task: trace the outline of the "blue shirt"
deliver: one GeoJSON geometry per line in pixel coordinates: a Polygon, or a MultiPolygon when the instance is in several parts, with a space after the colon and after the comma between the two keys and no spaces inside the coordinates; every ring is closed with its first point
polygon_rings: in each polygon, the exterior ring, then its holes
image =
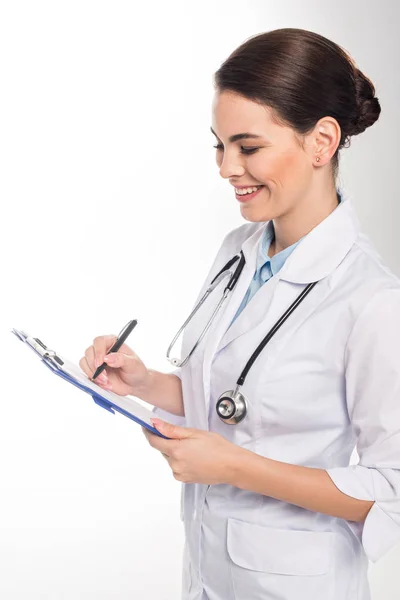
{"type": "MultiPolygon", "coordinates": [[[[280,270],[283,266],[286,260],[305,236],[301,238],[295,243],[276,254],[271,258],[268,254],[269,249],[275,235],[273,222],[271,219],[267,224],[263,235],[259,243],[256,264],[256,270],[249,287],[231,323],[232,324],[261,286],[280,270]]],[[[339,204],[342,200],[342,192],[337,189],[339,204]]]]}

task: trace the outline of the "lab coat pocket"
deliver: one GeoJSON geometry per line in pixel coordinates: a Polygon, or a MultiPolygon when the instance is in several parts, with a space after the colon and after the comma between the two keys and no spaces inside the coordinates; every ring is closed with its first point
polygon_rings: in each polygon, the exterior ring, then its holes
{"type": "Polygon", "coordinates": [[[333,600],[332,562],[333,558],[333,532],[279,529],[273,528],[229,518],[227,532],[227,549],[231,560],[230,565],[235,596],[235,600],[261,600],[268,597],[285,598],[285,600],[308,600],[312,598],[324,598],[324,600],[333,600]]]}

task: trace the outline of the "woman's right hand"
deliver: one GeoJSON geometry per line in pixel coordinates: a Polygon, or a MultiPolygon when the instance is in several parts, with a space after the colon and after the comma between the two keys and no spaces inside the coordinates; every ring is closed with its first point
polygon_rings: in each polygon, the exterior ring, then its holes
{"type": "Polygon", "coordinates": [[[106,362],[107,366],[97,378],[93,381],[104,389],[110,390],[121,396],[125,396],[129,394],[135,395],[135,391],[145,384],[149,373],[148,369],[134,351],[124,343],[118,351],[107,355],[108,351],[117,340],[117,336],[113,335],[105,335],[97,337],[93,340],[93,344],[86,349],[84,357],[79,361],[79,365],[86,375],[91,379],[97,367],[106,362]]]}

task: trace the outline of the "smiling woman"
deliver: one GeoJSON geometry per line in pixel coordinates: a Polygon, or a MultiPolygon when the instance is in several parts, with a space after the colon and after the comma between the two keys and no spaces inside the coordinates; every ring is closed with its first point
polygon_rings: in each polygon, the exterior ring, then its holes
{"type": "Polygon", "coordinates": [[[284,28],[251,38],[232,53],[215,74],[215,93],[213,105],[213,125],[211,129],[218,141],[216,159],[222,177],[228,179],[237,190],[261,186],[259,190],[244,196],[240,191],[236,193],[244,219],[254,222],[274,219],[276,250],[280,251],[291,245],[331,212],[337,205],[336,183],[340,149],[349,145],[351,136],[359,134],[376,121],[380,113],[380,106],[373,85],[344,50],[325,38],[312,32],[284,28]],[[290,218],[291,226],[282,227],[283,221],[290,218]]]}
{"type": "MultiPolygon", "coordinates": [[[[201,288],[190,319],[185,321],[181,352],[188,360],[174,362],[183,394],[176,394],[176,404],[184,413],[184,427],[156,422],[156,426],[169,440],[145,433],[151,445],[164,454],[176,479],[183,482],[182,512],[185,534],[183,600],[258,600],[262,598],[345,600],[370,600],[367,575],[368,559],[377,562],[400,538],[400,363],[400,281],[386,265],[361,228],[352,204],[336,185],[340,150],[379,118],[380,106],[373,85],[342,48],[319,34],[299,29],[280,29],[249,38],[227,58],[216,73],[211,132],[216,136],[216,160],[220,175],[234,187],[242,216],[248,221],[227,234],[201,288]],[[355,447],[360,458],[357,465],[348,464],[355,447]],[[238,277],[232,266],[239,260],[238,277]],[[221,279],[226,269],[230,281],[221,279]]],[[[139,392],[157,405],[173,376],[166,373],[159,386],[139,392]]]]}

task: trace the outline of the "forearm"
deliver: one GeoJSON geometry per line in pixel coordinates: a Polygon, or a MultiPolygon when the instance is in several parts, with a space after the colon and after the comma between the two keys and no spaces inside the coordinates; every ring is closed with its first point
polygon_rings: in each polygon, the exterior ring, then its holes
{"type": "Polygon", "coordinates": [[[183,398],[182,391],[182,386],[180,378],[174,374],[164,373],[155,370],[149,369],[147,378],[145,383],[139,388],[132,390],[133,395],[157,407],[179,416],[184,416],[183,398]]]}
{"type": "Polygon", "coordinates": [[[322,513],[352,521],[364,521],[373,504],[371,501],[358,500],[343,493],[337,488],[325,470],[317,468],[299,466],[266,458],[241,448],[231,470],[231,485],[259,493],[297,505],[308,510],[322,513]]]}

